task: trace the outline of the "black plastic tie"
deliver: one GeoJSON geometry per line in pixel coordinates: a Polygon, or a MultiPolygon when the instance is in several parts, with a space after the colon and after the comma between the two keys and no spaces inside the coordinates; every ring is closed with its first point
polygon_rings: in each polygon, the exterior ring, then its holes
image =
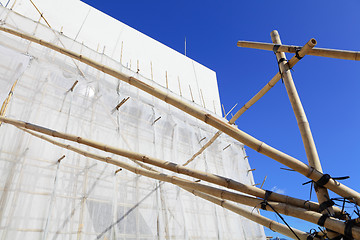
{"type": "Polygon", "coordinates": [[[279,48],[280,48],[281,45],[277,44],[276,43],[273,47],[273,52],[276,54],[277,53],[279,48]]]}
{"type": "Polygon", "coordinates": [[[334,204],[335,206],[335,202],[334,201],[330,199],[330,200],[324,202],[320,204],[318,211],[318,212],[322,213],[321,212],[328,208],[333,206],[334,204]]]}
{"type": "Polygon", "coordinates": [[[328,183],[331,178],[332,177],[328,174],[324,174],[316,183],[316,184],[318,187],[322,187],[328,183]]]}
{"type": "Polygon", "coordinates": [[[324,226],[324,224],[327,218],[329,217],[328,214],[323,214],[319,219],[317,224],[320,226],[324,226]]]}
{"type": "Polygon", "coordinates": [[[265,193],[264,200],[265,201],[261,202],[261,209],[266,210],[266,206],[268,205],[268,199],[269,197],[272,193],[272,191],[266,190],[265,193]]]}
{"type": "Polygon", "coordinates": [[[264,201],[267,201],[269,197],[273,192],[268,190],[265,191],[265,196],[264,201]]]}
{"type": "Polygon", "coordinates": [[[303,57],[300,56],[299,53],[301,49],[302,48],[296,48],[295,53],[295,57],[299,60],[301,60],[303,57]]]}
{"type": "Polygon", "coordinates": [[[278,64],[279,64],[284,61],[287,61],[286,58],[281,58],[280,60],[279,58],[278,64]]]}
{"type": "Polygon", "coordinates": [[[352,230],[352,228],[355,224],[355,219],[347,221],[346,221],[344,233],[346,237],[351,237],[349,238],[353,239],[352,230]]]}

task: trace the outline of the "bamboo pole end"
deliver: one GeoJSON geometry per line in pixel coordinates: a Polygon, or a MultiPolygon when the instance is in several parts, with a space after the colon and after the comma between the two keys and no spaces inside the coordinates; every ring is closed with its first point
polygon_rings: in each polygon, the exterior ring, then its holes
{"type": "Polygon", "coordinates": [[[315,47],[317,43],[316,39],[312,38],[311,40],[310,38],[309,44],[311,47],[315,47]]]}
{"type": "Polygon", "coordinates": [[[271,37],[272,39],[279,38],[279,34],[277,30],[273,30],[271,33],[271,37]]]}

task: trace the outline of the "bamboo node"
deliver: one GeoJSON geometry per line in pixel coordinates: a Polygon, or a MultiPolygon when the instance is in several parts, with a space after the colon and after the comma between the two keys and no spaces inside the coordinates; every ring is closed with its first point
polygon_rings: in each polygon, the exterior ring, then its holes
{"type": "Polygon", "coordinates": [[[226,188],[229,188],[230,185],[232,180],[228,178],[225,179],[225,180],[227,184],[226,188]]]}
{"type": "Polygon", "coordinates": [[[309,167],[309,172],[306,176],[306,177],[312,179],[310,177],[313,173],[315,170],[315,168],[311,167],[309,167]]]}
{"type": "Polygon", "coordinates": [[[255,151],[260,152],[262,147],[262,146],[264,143],[265,142],[261,142],[257,150],[255,151]]]}
{"type": "Polygon", "coordinates": [[[141,161],[146,162],[150,159],[146,156],[142,156],[141,159],[141,161]]]}
{"type": "Polygon", "coordinates": [[[208,123],[209,118],[210,120],[211,115],[209,114],[205,114],[204,117],[204,122],[207,123],[208,123]]]}

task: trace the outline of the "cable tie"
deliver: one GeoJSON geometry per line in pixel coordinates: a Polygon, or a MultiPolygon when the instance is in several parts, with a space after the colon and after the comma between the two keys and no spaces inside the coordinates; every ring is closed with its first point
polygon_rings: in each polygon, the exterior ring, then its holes
{"type": "Polygon", "coordinates": [[[346,237],[351,237],[349,238],[353,239],[352,231],[352,227],[356,224],[355,223],[354,219],[346,221],[344,233],[346,237]]]}
{"type": "Polygon", "coordinates": [[[299,53],[301,49],[302,48],[296,48],[295,53],[295,57],[299,60],[301,60],[303,57],[300,56],[299,53]]]}
{"type": "Polygon", "coordinates": [[[326,220],[329,216],[328,214],[323,214],[319,219],[317,224],[320,226],[324,226],[324,224],[326,220]]]}
{"type": "Polygon", "coordinates": [[[333,200],[329,199],[328,201],[324,201],[324,202],[320,204],[318,211],[319,212],[321,213],[322,211],[328,208],[333,206],[334,204],[335,206],[335,202],[333,200]]]}

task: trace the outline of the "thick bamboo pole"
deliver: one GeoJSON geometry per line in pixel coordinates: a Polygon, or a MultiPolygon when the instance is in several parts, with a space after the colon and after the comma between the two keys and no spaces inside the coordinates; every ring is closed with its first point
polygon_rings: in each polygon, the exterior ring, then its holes
{"type": "MultiPolygon", "coordinates": [[[[317,48],[313,48],[313,49],[309,51],[308,55],[318,56],[323,57],[335,58],[348,60],[352,60],[359,61],[360,59],[360,52],[358,51],[337,50],[333,49],[317,48]]],[[[245,41],[238,41],[237,46],[240,47],[259,49],[273,51],[274,47],[275,44],[257,42],[245,41]]],[[[295,53],[300,47],[301,46],[282,45],[278,47],[278,51],[282,52],[295,53]]]]}
{"type": "MultiPolygon", "coordinates": [[[[297,122],[305,149],[309,165],[318,171],[322,173],[322,168],[320,162],[315,144],[306,115],[301,102],[300,98],[298,94],[289,68],[286,63],[287,60],[284,52],[280,52],[276,51],[276,56],[280,70],[282,75],[289,99],[296,117],[297,122]]],[[[315,191],[318,199],[319,205],[329,200],[329,195],[327,189],[322,187],[315,187],[315,191]]],[[[271,32],[271,38],[274,44],[281,45],[279,33],[275,30],[271,32]]],[[[323,213],[329,212],[333,217],[334,212],[331,206],[323,210],[323,213]]],[[[332,236],[328,235],[333,238],[337,235],[332,236]]]]}
{"type": "MultiPolygon", "coordinates": [[[[182,188],[185,188],[202,192],[218,198],[225,199],[249,206],[258,208],[261,204],[263,200],[235,193],[209,186],[183,179],[178,177],[166,175],[167,174],[147,170],[142,168],[131,166],[131,165],[109,157],[103,157],[99,155],[88,152],[72,146],[49,139],[49,138],[32,133],[35,136],[37,136],[60,147],[73,151],[82,155],[88,157],[111,164],[118,166],[137,174],[176,185],[182,188]]],[[[317,224],[322,215],[322,214],[293,206],[283,203],[269,202],[273,208],[266,206],[263,210],[273,211],[275,210],[279,213],[305,220],[317,224]]],[[[323,225],[327,228],[340,233],[345,233],[345,223],[337,219],[331,217],[327,217],[323,225]]],[[[356,238],[360,238],[360,227],[355,226],[351,229],[352,235],[356,238]]]]}
{"type": "MultiPolygon", "coordinates": [[[[265,217],[258,214],[253,211],[250,211],[228,202],[228,201],[217,198],[199,191],[183,188],[183,189],[192,193],[197,196],[213,203],[231,211],[240,215],[250,220],[268,228],[274,231],[282,234],[291,238],[296,239],[293,232],[285,225],[265,217]]],[[[301,240],[307,240],[309,234],[304,232],[297,229],[291,228],[301,240]]]]}
{"type": "MultiPolygon", "coordinates": [[[[254,96],[230,119],[228,123],[230,124],[234,124],[237,119],[247,110],[267,93],[281,78],[281,77],[280,73],[276,73],[274,77],[254,96]]],[[[299,50],[298,55],[300,57],[293,56],[289,61],[289,67],[291,68],[303,57],[317,44],[316,40],[312,38],[299,50]]],[[[184,164],[184,166],[188,165],[191,162],[198,156],[207,148],[220,136],[222,132],[218,131],[209,141],[184,164]]]]}
{"type": "MultiPolygon", "coordinates": [[[[297,91],[289,68],[286,64],[286,57],[284,52],[277,52],[276,55],[278,62],[282,59],[285,61],[280,62],[279,65],[284,81],[288,96],[295,114],[296,118],[303,142],[307,156],[308,161],[310,166],[316,169],[317,171],[322,172],[322,169],[317,151],[314,140],[312,136],[311,129],[299,96],[297,91]]],[[[315,189],[320,204],[328,200],[329,196],[326,188],[319,187],[315,189]]],[[[274,44],[281,45],[281,41],[278,33],[275,29],[271,34],[271,37],[274,44]]],[[[331,206],[328,210],[331,212],[331,206]]]]}
{"type": "MultiPolygon", "coordinates": [[[[317,181],[324,175],[300,161],[262,142],[231,125],[226,123],[222,120],[204,111],[189,103],[182,101],[176,97],[153,87],[133,77],[127,75],[119,71],[99,63],[74,52],[57,46],[56,45],[23,33],[1,26],[0,25],[0,30],[28,40],[34,42],[82,62],[129,84],[136,87],[169,104],[208,124],[227,134],[251,148],[279,162],[313,180],[317,181]]],[[[328,183],[324,185],[327,188],[344,197],[353,199],[359,206],[360,202],[360,195],[359,193],[332,179],[330,179],[328,183]]]]}
{"type": "MultiPolygon", "coordinates": [[[[231,189],[236,190],[251,195],[262,198],[265,198],[266,192],[265,190],[252,186],[246,185],[231,179],[198,170],[193,169],[171,162],[147,156],[134,152],[105,145],[82,137],[55,131],[28,123],[25,124],[19,121],[8,119],[10,118],[5,118],[5,123],[11,124],[23,129],[33,135],[38,137],[40,136],[25,129],[30,129],[47,135],[75,142],[95,148],[103,151],[108,152],[129,158],[129,159],[139,161],[139,165],[142,162],[156,166],[173,172],[182,174],[199,179],[231,189]]],[[[268,198],[269,200],[286,203],[298,207],[314,211],[318,211],[320,205],[316,203],[295,198],[273,192],[268,198]]],[[[44,136],[41,137],[41,138],[54,144],[57,142],[44,136]]],[[[140,165],[145,168],[145,169],[155,171],[154,169],[140,165]]],[[[341,215],[341,210],[337,208],[337,214],[341,215]]]]}

